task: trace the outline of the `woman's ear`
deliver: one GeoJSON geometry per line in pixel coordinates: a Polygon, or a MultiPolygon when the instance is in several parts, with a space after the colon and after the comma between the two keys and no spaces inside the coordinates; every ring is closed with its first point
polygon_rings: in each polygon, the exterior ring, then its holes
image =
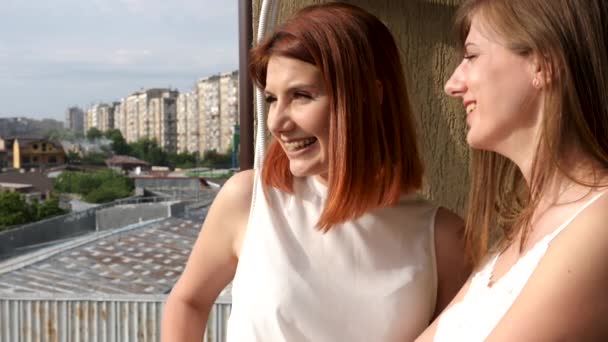
{"type": "Polygon", "coordinates": [[[383,102],[383,87],[382,83],[378,80],[376,80],[376,83],[378,91],[378,96],[380,104],[381,106],[383,102]]]}
{"type": "Polygon", "coordinates": [[[550,84],[554,78],[554,73],[548,59],[544,55],[543,57],[537,54],[533,57],[532,61],[533,75],[532,84],[536,89],[540,89],[550,84]]]}

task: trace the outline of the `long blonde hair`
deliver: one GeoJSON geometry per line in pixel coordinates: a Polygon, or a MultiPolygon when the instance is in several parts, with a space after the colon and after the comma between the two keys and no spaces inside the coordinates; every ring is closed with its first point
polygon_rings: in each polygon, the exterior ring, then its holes
{"type": "Polygon", "coordinates": [[[540,56],[542,70],[546,71],[549,78],[545,85],[546,93],[542,126],[528,184],[515,164],[505,157],[490,151],[473,150],[471,166],[472,182],[470,189],[465,234],[467,248],[473,261],[476,265],[490,249],[491,236],[498,232],[497,247],[505,248],[519,235],[522,249],[529,234],[531,218],[538,206],[542,195],[556,175],[562,175],[578,183],[591,187],[599,186],[598,177],[608,170],[608,27],[608,1],[602,0],[465,0],[456,14],[455,25],[462,45],[468,35],[473,17],[479,18],[484,26],[500,36],[508,49],[522,56],[540,56]],[[591,168],[595,181],[588,181],[576,178],[565,164],[566,151],[573,147],[583,153],[595,166],[591,168]]]}

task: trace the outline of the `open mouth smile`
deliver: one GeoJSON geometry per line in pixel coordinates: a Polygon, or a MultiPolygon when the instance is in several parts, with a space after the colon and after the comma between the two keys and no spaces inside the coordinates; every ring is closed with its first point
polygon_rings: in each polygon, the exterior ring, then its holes
{"type": "Polygon", "coordinates": [[[286,150],[290,152],[294,152],[305,149],[307,147],[315,143],[317,139],[313,137],[309,138],[292,141],[286,142],[288,141],[283,141],[283,144],[286,150]]]}

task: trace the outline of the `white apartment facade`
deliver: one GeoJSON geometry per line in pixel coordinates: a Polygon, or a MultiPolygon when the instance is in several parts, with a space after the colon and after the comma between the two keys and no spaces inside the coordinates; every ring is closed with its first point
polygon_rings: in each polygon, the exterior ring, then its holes
{"type": "Polygon", "coordinates": [[[214,150],[221,153],[226,153],[231,151],[234,131],[235,127],[239,123],[238,108],[238,71],[226,73],[203,78],[198,81],[196,89],[198,98],[199,124],[199,151],[202,153],[207,150],[214,150]]]}
{"type": "Polygon", "coordinates": [[[179,94],[177,100],[177,148],[180,153],[185,152],[190,153],[199,151],[199,129],[197,105],[197,95],[195,91],[188,92],[179,94]]]}
{"type": "Polygon", "coordinates": [[[108,130],[114,128],[114,118],[115,108],[117,103],[108,104],[104,103],[97,103],[88,108],[85,114],[84,127],[84,133],[86,133],[89,129],[94,127],[103,132],[108,130]]]}
{"type": "Polygon", "coordinates": [[[224,153],[232,151],[235,130],[235,126],[239,124],[238,97],[238,70],[230,73],[225,73],[220,75],[220,126],[219,130],[220,134],[219,140],[220,146],[220,151],[224,152],[224,153]]]}
{"type": "MultiPolygon", "coordinates": [[[[101,103],[93,105],[84,114],[83,131],[95,127],[103,131],[113,128],[120,130],[126,141],[132,143],[144,138],[155,139],[161,148],[169,152],[197,152],[201,154],[208,150],[214,150],[221,153],[227,153],[232,150],[234,131],[239,122],[238,107],[238,70],[202,78],[197,81],[192,91],[181,94],[176,90],[165,88],[142,89],[110,105],[101,103]]],[[[66,126],[68,121],[66,112],[66,126]]]]}
{"type": "Polygon", "coordinates": [[[219,92],[219,76],[215,75],[200,79],[197,83],[196,89],[198,102],[197,105],[199,121],[199,150],[202,155],[205,151],[210,150],[219,151],[219,117],[220,113],[219,92]]]}

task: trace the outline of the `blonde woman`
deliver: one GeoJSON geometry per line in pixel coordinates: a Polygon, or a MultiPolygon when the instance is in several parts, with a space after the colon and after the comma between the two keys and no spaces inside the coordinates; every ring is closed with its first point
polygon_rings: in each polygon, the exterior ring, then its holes
{"type": "Polygon", "coordinates": [[[467,243],[477,266],[476,270],[447,309],[418,340],[425,341],[608,341],[608,190],[608,1],[601,0],[466,0],[459,9],[456,22],[463,50],[463,59],[445,86],[447,94],[462,100],[468,126],[467,141],[473,149],[473,173],[466,229],[467,243]],[[498,227],[502,229],[498,243],[488,247],[488,239],[498,227]]]}

